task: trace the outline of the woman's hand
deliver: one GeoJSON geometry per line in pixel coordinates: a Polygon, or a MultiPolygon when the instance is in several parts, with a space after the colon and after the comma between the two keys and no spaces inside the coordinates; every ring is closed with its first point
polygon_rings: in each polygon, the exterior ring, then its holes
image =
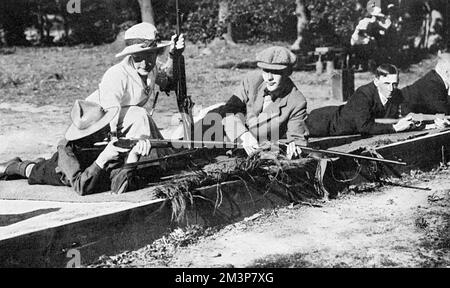
{"type": "Polygon", "coordinates": [[[181,52],[183,51],[185,47],[185,43],[184,34],[180,34],[175,44],[175,39],[177,36],[176,34],[171,37],[171,43],[169,53],[171,54],[175,53],[175,50],[177,50],[181,52]]]}
{"type": "Polygon", "coordinates": [[[106,163],[119,158],[119,154],[128,152],[130,149],[123,148],[115,146],[114,143],[117,142],[117,139],[110,141],[105,148],[100,154],[95,161],[98,166],[102,169],[105,167],[106,163]]]}
{"type": "Polygon", "coordinates": [[[139,140],[136,145],[132,148],[128,156],[126,163],[134,163],[138,161],[141,156],[148,156],[150,153],[151,148],[151,144],[149,140],[145,139],[146,140],[139,140]]]}

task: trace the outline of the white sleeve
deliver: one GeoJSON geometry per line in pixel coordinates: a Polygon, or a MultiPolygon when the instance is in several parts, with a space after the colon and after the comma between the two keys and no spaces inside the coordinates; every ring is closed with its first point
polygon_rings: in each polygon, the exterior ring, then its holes
{"type": "MultiPolygon", "coordinates": [[[[120,71],[113,69],[109,69],[104,75],[101,82],[99,86],[98,95],[98,101],[99,105],[106,109],[113,107],[121,107],[121,103],[124,96],[125,89],[124,80],[120,71]]],[[[119,117],[120,113],[117,113],[116,117],[110,122],[110,127],[112,132],[117,132],[117,126],[119,121],[119,117]]]]}
{"type": "Polygon", "coordinates": [[[99,86],[98,96],[99,102],[98,102],[102,107],[106,109],[112,107],[120,107],[124,93],[125,89],[124,82],[122,75],[117,69],[109,69],[104,75],[99,86]]]}

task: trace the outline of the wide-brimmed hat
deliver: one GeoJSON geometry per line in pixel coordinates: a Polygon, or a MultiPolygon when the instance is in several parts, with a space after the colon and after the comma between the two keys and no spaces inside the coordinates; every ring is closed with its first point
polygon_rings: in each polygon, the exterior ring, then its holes
{"type": "Polygon", "coordinates": [[[380,7],[376,6],[375,6],[370,13],[373,16],[381,17],[385,17],[385,15],[380,11],[382,11],[380,7]]]}
{"type": "Polygon", "coordinates": [[[155,26],[151,24],[146,22],[142,22],[131,27],[125,32],[125,42],[126,46],[120,53],[116,54],[116,57],[120,57],[137,53],[146,51],[150,51],[154,50],[156,52],[170,45],[171,41],[160,41],[158,38],[158,32],[155,26]]]}
{"type": "Polygon", "coordinates": [[[114,107],[104,110],[101,106],[96,103],[90,101],[80,100],[76,100],[72,108],[71,113],[71,117],[72,123],[66,132],[65,137],[68,141],[77,140],[93,134],[108,125],[116,115],[119,109],[118,107],[114,107]]]}
{"type": "Polygon", "coordinates": [[[297,56],[288,49],[284,47],[278,46],[273,46],[265,49],[256,55],[257,66],[263,69],[276,70],[283,70],[293,66],[297,60],[297,56]]]}
{"type": "Polygon", "coordinates": [[[377,6],[376,0],[369,0],[366,5],[366,8],[367,12],[371,13],[374,7],[378,7],[377,6]]]}

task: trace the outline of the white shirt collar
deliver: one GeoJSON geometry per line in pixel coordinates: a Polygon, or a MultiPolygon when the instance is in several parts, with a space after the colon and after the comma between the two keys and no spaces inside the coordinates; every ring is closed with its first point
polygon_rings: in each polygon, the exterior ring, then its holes
{"type": "Polygon", "coordinates": [[[449,82],[450,82],[448,78],[447,80],[443,73],[443,72],[439,70],[441,69],[435,69],[436,73],[440,76],[444,83],[447,90],[449,97],[450,95],[450,89],[449,89],[450,87],[449,82]]]}
{"type": "Polygon", "coordinates": [[[380,93],[381,92],[377,89],[379,97],[380,97],[381,102],[383,106],[385,106],[389,99],[380,93]]]}

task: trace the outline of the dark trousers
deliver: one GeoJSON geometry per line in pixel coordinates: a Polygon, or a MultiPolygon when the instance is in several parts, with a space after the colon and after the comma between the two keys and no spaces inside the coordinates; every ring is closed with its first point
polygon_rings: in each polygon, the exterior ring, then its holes
{"type": "Polygon", "coordinates": [[[56,169],[58,166],[58,153],[55,153],[50,159],[39,162],[35,165],[31,171],[28,181],[30,185],[36,184],[40,184],[58,186],[71,186],[66,184],[65,184],[63,180],[65,176],[62,172],[56,173],[56,169]]]}
{"type": "Polygon", "coordinates": [[[309,130],[310,137],[321,137],[330,136],[333,134],[332,127],[330,127],[331,120],[339,109],[339,106],[325,106],[327,107],[322,107],[311,111],[308,116],[306,120],[306,124],[309,130]]]}

